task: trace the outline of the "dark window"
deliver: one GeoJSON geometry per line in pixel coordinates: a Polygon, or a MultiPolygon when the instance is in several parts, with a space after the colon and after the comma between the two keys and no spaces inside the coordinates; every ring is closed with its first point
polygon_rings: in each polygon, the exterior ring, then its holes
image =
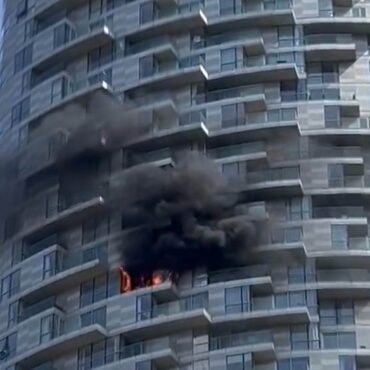
{"type": "Polygon", "coordinates": [[[351,349],[356,348],[356,334],[352,332],[337,332],[333,333],[324,333],[323,336],[323,345],[325,349],[338,349],[336,348],[345,349],[351,349]]]}
{"type": "Polygon", "coordinates": [[[20,270],[17,270],[5,277],[1,280],[1,301],[6,298],[10,298],[11,297],[15,294],[19,292],[20,286],[20,270]]]}
{"type": "Polygon", "coordinates": [[[63,24],[54,28],[54,49],[58,48],[67,43],[71,40],[71,30],[69,25],[67,24],[63,24]]]}
{"type": "Polygon", "coordinates": [[[109,217],[104,217],[106,218],[90,219],[83,223],[82,228],[82,244],[87,244],[95,241],[108,235],[110,231],[110,221],[109,217]]]}
{"type": "Polygon", "coordinates": [[[237,126],[242,125],[245,123],[245,119],[244,108],[242,104],[227,104],[229,105],[224,105],[221,107],[221,111],[222,127],[224,128],[233,127],[237,126]]]}
{"type": "Polygon", "coordinates": [[[23,94],[30,90],[32,85],[32,74],[31,70],[29,70],[24,73],[22,77],[22,94],[23,94]]]}
{"type": "Polygon", "coordinates": [[[305,350],[309,348],[308,328],[307,325],[297,325],[290,328],[290,335],[291,349],[294,350],[305,350]]]}
{"type": "Polygon", "coordinates": [[[344,186],[344,169],[342,165],[340,164],[329,164],[328,167],[328,185],[331,187],[340,187],[344,186]]]}
{"type": "Polygon", "coordinates": [[[277,369],[280,370],[308,370],[309,368],[309,359],[307,358],[291,358],[289,359],[281,360],[277,362],[277,369]]]}
{"type": "Polygon", "coordinates": [[[308,300],[306,296],[306,291],[292,291],[290,292],[278,294],[275,295],[275,307],[278,308],[299,307],[308,305],[308,300]]]}
{"type": "Polygon", "coordinates": [[[35,26],[34,19],[30,19],[25,23],[24,36],[24,41],[26,42],[32,38],[34,36],[35,32],[35,26]]]}
{"type": "Polygon", "coordinates": [[[106,306],[99,308],[88,312],[81,315],[81,326],[84,327],[89,326],[95,324],[99,324],[103,326],[107,325],[106,324],[106,306]]]}
{"type": "Polygon", "coordinates": [[[356,364],[356,360],[354,356],[339,356],[339,370],[356,370],[357,368],[356,364]]]}
{"type": "Polygon", "coordinates": [[[96,368],[110,363],[114,361],[114,338],[110,338],[103,341],[96,342],[83,347],[78,349],[78,369],[84,370],[88,370],[96,368]]]}
{"type": "Polygon", "coordinates": [[[151,294],[148,294],[137,297],[136,302],[136,320],[139,321],[150,319],[152,317],[152,313],[153,303],[151,294]]]}
{"type": "Polygon", "coordinates": [[[44,256],[43,261],[43,279],[46,279],[55,275],[61,272],[62,270],[62,259],[63,257],[59,251],[54,251],[44,256]]]}
{"type": "Polygon", "coordinates": [[[16,54],[15,56],[14,73],[16,73],[20,71],[27,66],[32,63],[33,53],[33,44],[31,43],[16,54]]]}
{"type": "Polygon", "coordinates": [[[146,56],[139,59],[139,78],[144,78],[152,76],[155,72],[155,59],[153,55],[148,55],[150,56],[146,56]]]}
{"type": "Polygon", "coordinates": [[[144,24],[152,21],[155,19],[156,7],[155,3],[152,1],[151,1],[141,4],[140,5],[140,24],[144,24]]]}
{"type": "Polygon", "coordinates": [[[331,228],[331,239],[332,247],[336,249],[347,249],[348,247],[348,240],[347,225],[332,225],[331,228]]]}
{"type": "Polygon", "coordinates": [[[115,57],[115,51],[116,43],[112,42],[107,44],[106,45],[95,49],[88,53],[88,71],[92,71],[105,65],[113,61],[115,57]]]}
{"type": "Polygon", "coordinates": [[[242,286],[238,287],[229,288],[225,289],[225,313],[230,314],[235,313],[246,312],[250,310],[250,302],[251,304],[250,295],[250,290],[249,286],[242,286]]]}
{"type": "Polygon", "coordinates": [[[20,306],[19,305],[19,301],[15,301],[15,302],[10,303],[8,307],[8,328],[10,328],[18,323],[19,314],[19,310],[20,306]]]}
{"type": "Polygon", "coordinates": [[[252,355],[253,354],[249,353],[248,354],[244,354],[232,355],[226,356],[226,370],[248,370],[252,369],[252,355]]]}
{"type": "Polygon", "coordinates": [[[226,71],[233,70],[238,67],[237,66],[237,52],[236,48],[231,48],[227,49],[221,50],[221,71],[226,71]]]}
{"type": "Polygon", "coordinates": [[[320,321],[323,326],[328,325],[328,326],[345,325],[350,325],[354,324],[354,309],[352,300],[332,300],[321,302],[319,307],[320,309],[320,321]]]}
{"type": "Polygon", "coordinates": [[[27,97],[20,102],[15,105],[12,109],[11,116],[11,123],[12,127],[15,125],[19,124],[20,122],[28,117],[30,113],[30,97],[27,97]]]}
{"type": "Polygon", "coordinates": [[[135,370],[153,370],[153,368],[152,364],[150,360],[145,361],[137,362],[135,365],[135,370]]]}
{"type": "Polygon", "coordinates": [[[66,78],[62,77],[52,82],[51,91],[51,101],[52,105],[53,103],[61,101],[66,95],[67,91],[67,83],[66,78]]]}
{"type": "Polygon", "coordinates": [[[330,128],[336,128],[341,126],[341,118],[340,107],[338,106],[326,106],[325,105],[324,110],[325,127],[330,128]]]}
{"type": "Polygon", "coordinates": [[[40,343],[44,343],[49,341],[55,338],[59,335],[60,335],[61,327],[61,318],[54,314],[41,318],[40,331],[40,343]]]}
{"type": "Polygon", "coordinates": [[[6,361],[11,358],[16,354],[17,348],[17,333],[13,333],[0,340],[0,361],[6,361]]]}
{"type": "Polygon", "coordinates": [[[235,14],[236,12],[236,1],[234,0],[220,0],[219,7],[220,5],[220,15],[226,15],[235,14]]]}
{"type": "Polygon", "coordinates": [[[28,0],[19,0],[17,6],[17,11],[16,16],[17,14],[17,20],[19,20],[26,16],[28,11],[28,0]]]}
{"type": "Polygon", "coordinates": [[[103,0],[89,0],[89,16],[90,18],[94,18],[99,16],[102,14],[103,10],[103,0]]]}

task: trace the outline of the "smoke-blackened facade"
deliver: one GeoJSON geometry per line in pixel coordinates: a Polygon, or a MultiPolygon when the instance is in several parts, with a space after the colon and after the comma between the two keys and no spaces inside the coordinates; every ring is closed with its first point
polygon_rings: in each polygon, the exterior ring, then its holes
{"type": "Polygon", "coordinates": [[[370,83],[368,40],[370,6],[365,2],[306,0],[253,0],[178,0],[5,0],[0,79],[0,369],[15,370],[125,369],[130,370],[324,370],[369,368],[369,263],[368,214],[370,83]]]}

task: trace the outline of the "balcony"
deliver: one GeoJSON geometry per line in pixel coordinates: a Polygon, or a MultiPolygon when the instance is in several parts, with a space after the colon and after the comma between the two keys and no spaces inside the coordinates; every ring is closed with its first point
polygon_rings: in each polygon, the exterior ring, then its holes
{"type": "Polygon", "coordinates": [[[275,348],[272,335],[267,330],[255,333],[245,332],[222,336],[215,337],[211,337],[209,343],[209,352],[218,351],[227,351],[235,348],[243,350],[243,353],[253,353],[253,357],[255,361],[259,362],[259,361],[263,362],[276,360],[275,348]]]}
{"type": "Polygon", "coordinates": [[[50,333],[39,343],[35,345],[31,345],[27,351],[16,357],[17,366],[18,365],[25,368],[29,368],[52,360],[60,356],[65,353],[76,350],[76,348],[82,347],[94,342],[105,339],[108,334],[105,328],[100,324],[95,323],[85,326],[81,324],[79,317],[67,317],[65,320],[62,311],[59,315],[54,315],[55,322],[56,320],[60,325],[53,325],[53,328],[50,328],[50,333]]]}
{"type": "MultiPolygon", "coordinates": [[[[152,361],[156,367],[160,369],[174,367],[178,365],[178,360],[176,350],[176,343],[168,337],[163,338],[145,341],[127,345],[123,347],[117,352],[99,353],[91,357],[91,363],[106,365],[108,369],[116,368],[116,365],[125,366],[126,361],[134,359],[135,362],[146,361],[152,361]],[[112,367],[108,365],[112,363],[112,367]]],[[[90,362],[85,364],[82,359],[77,370],[84,370],[90,366],[90,362]]]]}
{"type": "Polygon", "coordinates": [[[348,61],[352,61],[356,59],[356,45],[353,39],[352,35],[330,34],[313,34],[304,36],[304,48],[306,60],[311,62],[320,61],[331,61],[336,62],[341,61],[345,62],[348,61]]]}
{"type": "Polygon", "coordinates": [[[155,149],[163,147],[170,147],[173,145],[183,143],[192,140],[205,139],[209,134],[206,124],[205,112],[201,110],[199,111],[193,111],[184,113],[179,116],[170,117],[170,119],[154,121],[150,131],[146,134],[131,142],[128,146],[130,148],[141,148],[148,151],[151,149],[155,149]]]}
{"type": "Polygon", "coordinates": [[[331,219],[329,218],[338,219],[343,219],[341,220],[349,219],[366,218],[365,210],[363,206],[356,206],[352,207],[342,206],[318,206],[313,208],[313,218],[316,219],[326,219],[324,218],[331,219]]]}
{"type": "MultiPolygon", "coordinates": [[[[47,115],[72,103],[77,104],[86,105],[94,94],[99,91],[109,94],[112,94],[111,83],[111,76],[103,72],[101,72],[94,76],[81,78],[77,78],[65,74],[65,77],[63,81],[63,86],[62,93],[56,97],[52,97],[51,92],[37,109],[33,108],[31,111],[31,116],[22,123],[24,124],[29,123],[31,126],[41,120],[47,115]]],[[[40,85],[40,91],[45,90],[45,86],[40,85]]],[[[36,90],[34,93],[36,98],[36,90]]]]}
{"type": "Polygon", "coordinates": [[[31,142],[24,150],[22,154],[19,166],[18,175],[19,179],[25,179],[41,171],[45,171],[51,169],[56,164],[56,160],[60,149],[67,143],[68,135],[66,131],[59,128],[55,133],[46,137],[42,137],[31,142]]]}
{"type": "Polygon", "coordinates": [[[163,335],[167,335],[175,331],[187,330],[190,328],[207,326],[211,323],[211,318],[207,310],[208,302],[208,297],[201,296],[186,297],[180,300],[154,306],[151,310],[143,312],[137,315],[135,323],[124,326],[120,332],[127,338],[134,340],[138,340],[158,336],[159,331],[163,335]]]}
{"type": "Polygon", "coordinates": [[[231,28],[256,27],[273,26],[277,26],[294,24],[295,20],[294,13],[290,1],[265,2],[262,1],[258,4],[251,4],[243,1],[240,7],[233,7],[231,2],[229,8],[223,8],[223,14],[209,21],[208,27],[211,32],[220,32],[228,30],[231,28]]]}
{"type": "Polygon", "coordinates": [[[127,32],[126,37],[131,41],[136,40],[136,41],[152,37],[163,34],[177,33],[203,27],[207,25],[207,19],[203,12],[203,3],[199,0],[197,1],[191,1],[178,6],[176,2],[169,4],[165,4],[162,10],[159,6],[152,18],[146,19],[140,19],[141,24],[127,32]]]}
{"type": "Polygon", "coordinates": [[[48,255],[49,259],[52,261],[50,267],[44,269],[39,281],[34,281],[32,286],[20,292],[20,297],[23,302],[30,303],[42,300],[49,296],[55,295],[67,290],[96,275],[107,270],[107,245],[104,244],[78,252],[67,252],[63,249],[59,247],[55,251],[48,255]]]}
{"type": "Polygon", "coordinates": [[[228,86],[234,86],[246,84],[276,81],[277,80],[291,80],[298,79],[300,75],[303,71],[302,66],[298,66],[294,53],[289,53],[292,54],[288,57],[282,54],[266,54],[256,56],[244,57],[243,61],[238,61],[233,69],[230,69],[209,75],[208,86],[212,89],[228,86]]]}
{"type": "Polygon", "coordinates": [[[104,197],[108,191],[103,187],[94,190],[82,192],[78,194],[64,195],[59,193],[59,191],[52,190],[47,194],[42,194],[34,198],[29,203],[25,204],[26,208],[23,214],[23,229],[20,234],[24,238],[41,239],[53,233],[62,228],[80,221],[85,218],[101,212],[105,207],[105,202],[104,197]]]}
{"type": "Polygon", "coordinates": [[[136,90],[154,91],[159,90],[176,88],[185,84],[189,84],[203,82],[209,78],[205,68],[205,61],[201,55],[198,55],[180,59],[165,60],[164,62],[158,61],[153,65],[151,69],[145,70],[138,80],[125,88],[125,93],[129,94],[136,90]]]}
{"type": "Polygon", "coordinates": [[[264,327],[268,327],[282,325],[288,325],[302,323],[308,323],[312,320],[308,308],[305,306],[294,307],[276,308],[272,306],[268,308],[254,308],[252,303],[250,308],[244,304],[242,305],[235,305],[229,308],[233,310],[221,316],[219,315],[212,317],[212,324],[219,329],[232,330],[247,330],[264,327]]]}
{"type": "Polygon", "coordinates": [[[261,161],[266,160],[267,154],[265,144],[264,142],[256,142],[252,143],[246,143],[231,145],[227,146],[208,149],[207,153],[209,157],[213,159],[217,163],[226,163],[240,161],[261,161]]]}
{"type": "Polygon", "coordinates": [[[281,261],[293,260],[296,261],[304,262],[308,256],[307,250],[304,242],[288,242],[286,241],[282,243],[274,243],[266,245],[261,245],[253,248],[251,257],[255,260],[263,262],[278,263],[281,261]]]}
{"type": "Polygon", "coordinates": [[[264,198],[277,196],[281,197],[285,195],[288,196],[299,195],[303,194],[303,187],[300,178],[300,172],[298,167],[277,168],[267,169],[265,171],[255,172],[250,172],[243,175],[233,177],[229,179],[231,184],[234,184],[241,193],[241,195],[249,199],[249,197],[253,196],[253,201],[266,199],[264,198]]]}
{"type": "Polygon", "coordinates": [[[367,9],[364,7],[352,7],[352,3],[350,7],[335,7],[331,10],[325,11],[315,17],[309,17],[300,19],[299,23],[303,25],[305,32],[314,33],[320,33],[324,32],[333,33],[340,33],[344,30],[351,33],[363,33],[368,29],[370,21],[367,15],[367,9]]]}
{"type": "Polygon", "coordinates": [[[81,5],[85,3],[85,0],[38,0],[35,4],[34,15],[38,20],[46,18],[52,14],[54,14],[60,11],[65,11],[81,5]]]}
{"type": "Polygon", "coordinates": [[[271,137],[272,135],[283,134],[299,134],[300,132],[299,126],[296,117],[284,117],[281,113],[277,119],[269,120],[267,119],[263,122],[249,122],[245,116],[236,117],[228,120],[223,120],[221,124],[221,128],[210,131],[209,140],[211,146],[218,146],[227,145],[231,142],[249,141],[254,140],[259,140],[271,137]]]}
{"type": "Polygon", "coordinates": [[[266,108],[266,99],[264,90],[261,85],[249,85],[251,86],[236,87],[232,88],[220,89],[213,91],[209,91],[204,94],[197,94],[194,99],[197,106],[206,107],[210,107],[219,105],[222,100],[222,104],[242,103],[245,107],[245,112],[251,112],[265,110],[266,108]]]}
{"type": "Polygon", "coordinates": [[[111,30],[111,26],[103,18],[100,22],[92,24],[86,28],[79,28],[77,27],[67,19],[49,31],[55,38],[48,37],[49,41],[45,46],[45,40],[43,40],[42,56],[33,63],[33,71],[39,73],[48,69],[59,63],[67,64],[78,57],[86,54],[91,50],[114,40],[114,36],[111,30]],[[63,38],[58,38],[59,34],[56,31],[63,28],[63,38]]]}

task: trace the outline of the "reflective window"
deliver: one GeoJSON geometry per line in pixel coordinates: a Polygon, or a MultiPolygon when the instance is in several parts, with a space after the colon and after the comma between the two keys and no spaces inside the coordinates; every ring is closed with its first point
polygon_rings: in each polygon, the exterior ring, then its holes
{"type": "Polygon", "coordinates": [[[221,71],[226,71],[233,70],[238,67],[237,66],[237,52],[236,48],[231,48],[227,49],[221,50],[221,71]]]}
{"type": "Polygon", "coordinates": [[[229,288],[225,289],[225,313],[229,314],[236,313],[244,312],[250,310],[250,286],[241,286],[237,287],[229,288]]]}
{"type": "Polygon", "coordinates": [[[88,312],[81,315],[81,326],[84,327],[89,326],[95,324],[99,324],[105,327],[106,323],[106,306],[99,308],[88,312]]]}
{"type": "Polygon", "coordinates": [[[332,225],[331,228],[331,239],[332,247],[336,249],[347,249],[348,247],[348,239],[347,226],[345,225],[332,225]]]}

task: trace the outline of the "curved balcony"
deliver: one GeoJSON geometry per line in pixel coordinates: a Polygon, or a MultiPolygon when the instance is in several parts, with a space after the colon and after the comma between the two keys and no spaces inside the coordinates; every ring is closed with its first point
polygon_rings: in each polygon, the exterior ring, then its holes
{"type": "Polygon", "coordinates": [[[194,99],[197,108],[208,108],[222,104],[233,104],[242,103],[245,107],[245,112],[251,112],[265,110],[266,108],[266,98],[264,90],[261,85],[245,85],[247,86],[221,89],[210,91],[204,94],[197,94],[194,99]]]}
{"type": "Polygon", "coordinates": [[[40,261],[44,266],[43,270],[39,271],[37,275],[29,273],[29,277],[32,279],[32,284],[27,283],[28,287],[24,288],[24,283],[19,294],[19,298],[26,303],[33,303],[44,299],[50,296],[56,295],[71,288],[92,277],[107,270],[107,245],[103,244],[82,251],[69,253],[63,248],[58,246],[50,248],[42,256],[44,261],[40,261]]]}
{"type": "Polygon", "coordinates": [[[35,239],[40,239],[53,233],[62,228],[82,220],[84,218],[93,216],[94,214],[102,212],[105,207],[105,202],[104,197],[107,191],[103,188],[95,191],[88,191],[78,194],[74,194],[70,196],[65,196],[58,192],[52,191],[47,194],[42,194],[28,203],[23,215],[23,228],[20,236],[26,239],[32,238],[35,239]]]}
{"type": "Polygon", "coordinates": [[[175,2],[166,6],[163,10],[159,7],[151,19],[140,19],[141,24],[131,27],[125,36],[131,41],[136,40],[141,40],[146,38],[164,34],[178,33],[184,31],[206,26],[208,22],[203,10],[203,6],[202,1],[199,0],[193,1],[179,5],[175,2]]]}
{"type": "Polygon", "coordinates": [[[225,352],[229,353],[235,351],[242,351],[242,353],[253,353],[253,357],[255,361],[259,362],[259,361],[263,362],[276,360],[276,353],[272,335],[268,332],[262,331],[255,333],[245,332],[228,335],[213,337],[209,337],[209,352],[218,352],[222,353],[225,352]]]}
{"type": "Polygon", "coordinates": [[[284,261],[295,261],[304,262],[308,256],[307,250],[304,242],[285,242],[281,243],[277,243],[265,245],[258,246],[253,249],[252,254],[252,258],[256,259],[257,261],[275,263],[273,264],[278,264],[284,261]]]}
{"type": "MultiPolygon", "coordinates": [[[[105,364],[104,369],[111,370],[115,369],[119,366],[130,366],[133,362],[150,361],[154,364],[156,369],[166,369],[177,366],[179,362],[176,349],[176,343],[171,338],[165,337],[165,338],[150,340],[126,345],[118,351],[105,353],[98,353],[91,357],[91,362],[95,364],[105,364]]],[[[90,366],[90,362],[86,364],[82,359],[77,370],[84,370],[90,366]]]]}
{"type": "Polygon", "coordinates": [[[44,118],[49,114],[63,108],[69,104],[86,104],[97,91],[101,91],[110,95],[113,93],[110,76],[103,72],[94,76],[77,79],[71,76],[65,74],[63,81],[63,86],[62,93],[56,97],[53,97],[51,93],[51,88],[45,95],[45,87],[43,84],[35,88],[34,95],[34,99],[40,101],[39,106],[31,106],[31,116],[21,123],[23,125],[28,124],[31,126],[44,118]]]}
{"type": "Polygon", "coordinates": [[[66,317],[62,311],[53,315],[53,324],[48,335],[40,339],[39,343],[29,346],[26,351],[14,358],[14,362],[19,366],[26,368],[30,368],[37,365],[50,361],[63,354],[71,351],[75,351],[78,348],[103,339],[107,337],[108,333],[103,325],[96,323],[92,323],[89,325],[83,325],[79,317],[66,317]]]}
{"type": "Polygon", "coordinates": [[[143,73],[140,77],[139,80],[124,88],[125,93],[129,94],[136,90],[154,91],[164,89],[169,89],[176,88],[185,84],[189,84],[201,82],[205,82],[209,77],[205,68],[205,62],[202,56],[198,55],[196,56],[188,57],[180,60],[174,59],[161,63],[160,61],[150,69],[142,72],[143,73]]]}
{"type": "Polygon", "coordinates": [[[48,17],[49,15],[60,11],[67,10],[71,9],[80,5],[84,4],[86,0],[38,0],[35,4],[35,8],[33,13],[35,18],[39,19],[43,19],[48,17]]]}
{"type": "Polygon", "coordinates": [[[254,142],[252,143],[245,143],[213,148],[207,150],[207,155],[214,160],[214,162],[221,164],[224,163],[230,163],[240,161],[253,161],[264,162],[267,160],[267,156],[266,147],[264,142],[254,142]]]}
{"type": "Polygon", "coordinates": [[[300,172],[298,167],[287,167],[285,168],[280,168],[266,169],[265,171],[255,172],[251,172],[230,179],[232,184],[234,184],[241,193],[242,197],[248,199],[252,196],[253,201],[262,200],[266,198],[287,196],[302,195],[303,193],[303,186],[300,177],[300,172]]]}
{"type": "Polygon", "coordinates": [[[316,33],[321,33],[325,32],[332,33],[341,33],[344,29],[346,32],[357,33],[366,33],[369,27],[370,21],[366,13],[367,9],[363,7],[351,7],[334,7],[333,10],[328,10],[319,15],[314,17],[301,18],[296,22],[303,25],[305,32],[316,33]]]}
{"type": "Polygon", "coordinates": [[[58,63],[62,63],[67,64],[78,57],[86,54],[91,50],[114,40],[114,36],[110,26],[104,19],[97,23],[91,25],[85,29],[78,28],[66,18],[51,30],[45,30],[39,42],[35,41],[36,53],[40,54],[39,58],[34,54],[35,61],[32,66],[33,71],[37,73],[44,71],[52,67],[58,63]],[[64,37],[61,39],[58,38],[56,30],[64,28],[64,37]],[[47,32],[49,34],[43,35],[47,32]]]}
{"type": "Polygon", "coordinates": [[[290,1],[271,3],[266,3],[262,2],[255,4],[249,4],[248,2],[242,1],[241,7],[233,7],[231,2],[229,8],[224,8],[219,16],[209,21],[208,27],[211,32],[220,32],[229,30],[231,28],[256,27],[290,25],[295,23],[295,16],[290,1]]]}
{"type": "Polygon", "coordinates": [[[246,117],[236,117],[232,119],[222,121],[221,128],[210,131],[208,140],[212,146],[218,146],[227,145],[231,142],[235,142],[257,140],[268,138],[274,135],[282,135],[290,133],[300,134],[300,129],[298,123],[295,117],[284,117],[280,113],[278,119],[269,121],[267,118],[265,122],[249,122],[246,117]]]}
{"type": "Polygon", "coordinates": [[[175,331],[186,330],[195,327],[203,327],[209,325],[211,321],[211,317],[207,310],[208,302],[208,298],[195,296],[188,298],[157,305],[150,310],[137,314],[135,322],[124,326],[118,329],[118,332],[126,338],[133,340],[139,340],[158,336],[158,331],[163,335],[167,335],[175,331]]]}
{"type": "Polygon", "coordinates": [[[170,119],[160,120],[153,122],[150,132],[132,141],[128,146],[130,148],[142,148],[146,150],[173,146],[171,145],[182,143],[190,140],[205,139],[210,134],[206,126],[206,118],[203,111],[194,111],[192,112],[184,113],[179,116],[170,117],[170,119]]]}
{"type": "Polygon", "coordinates": [[[226,86],[233,86],[251,83],[257,83],[284,80],[291,80],[298,79],[300,75],[300,68],[295,61],[279,60],[279,54],[270,55],[270,54],[253,57],[246,57],[236,65],[234,69],[211,74],[208,79],[208,86],[213,89],[226,86]]]}
{"type": "Polygon", "coordinates": [[[310,62],[321,61],[331,61],[335,62],[344,61],[342,62],[353,61],[356,59],[356,45],[353,39],[352,35],[331,34],[313,34],[304,36],[304,43],[305,59],[310,62]]]}
{"type": "Polygon", "coordinates": [[[245,303],[242,305],[236,305],[232,307],[232,312],[222,315],[212,316],[212,325],[218,329],[233,330],[248,330],[252,328],[268,327],[280,325],[286,325],[302,323],[308,323],[312,320],[308,308],[304,306],[302,307],[273,308],[273,307],[261,309],[255,309],[252,307],[247,307],[245,303]]]}

